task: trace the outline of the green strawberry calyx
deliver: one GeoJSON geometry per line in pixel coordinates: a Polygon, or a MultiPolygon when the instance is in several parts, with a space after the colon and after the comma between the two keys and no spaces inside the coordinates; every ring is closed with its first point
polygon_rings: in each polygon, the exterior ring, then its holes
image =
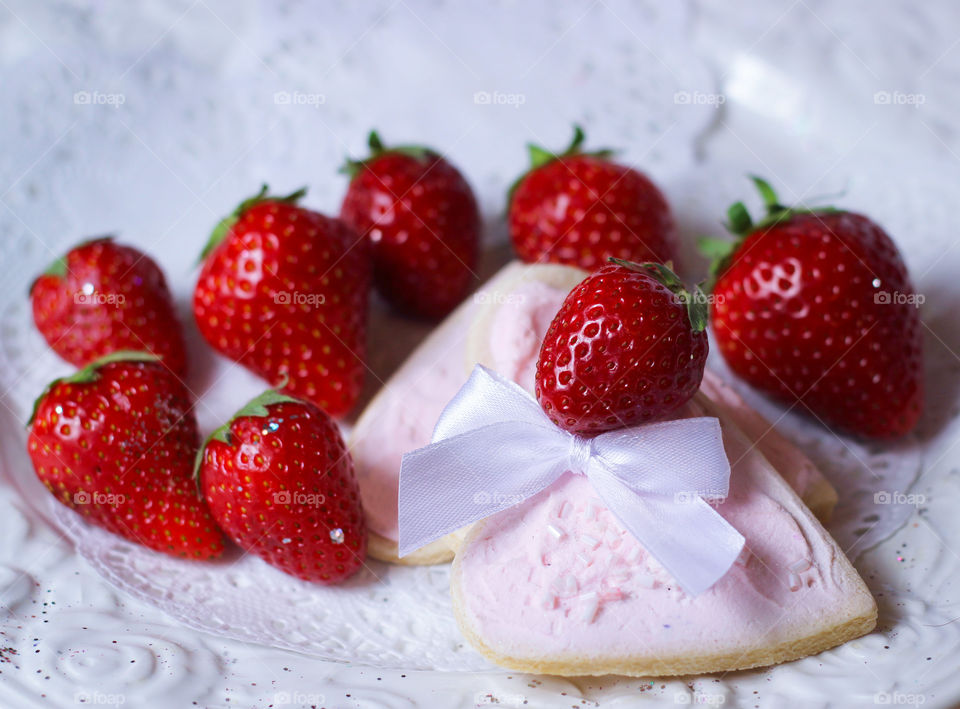
{"type": "Polygon", "coordinates": [[[246,211],[257,205],[267,202],[276,202],[288,204],[295,204],[307,193],[307,188],[303,187],[286,196],[270,195],[268,186],[265,182],[258,193],[242,201],[233,212],[218,223],[213,230],[198,259],[198,263],[202,262],[210,253],[220,245],[232,228],[246,211]]]}
{"type": "Polygon", "coordinates": [[[696,333],[702,332],[706,328],[708,317],[707,297],[698,283],[691,292],[672,269],[671,262],[665,264],[653,262],[637,263],[619,258],[609,257],[609,261],[632,271],[651,275],[675,295],[686,308],[692,330],[696,333]]]}
{"type": "Polygon", "coordinates": [[[706,236],[700,237],[697,241],[698,251],[710,260],[709,274],[704,286],[707,292],[712,291],[716,281],[729,265],[734,255],[748,235],[756,231],[765,229],[801,214],[824,214],[839,211],[831,206],[806,207],[786,206],[781,203],[775,190],[767,181],[757,175],[749,175],[763,202],[767,213],[758,221],[754,221],[745,205],[742,201],[735,202],[727,209],[727,220],[724,226],[735,238],[729,239],[706,236]]]}
{"type": "Polygon", "coordinates": [[[285,374],[283,380],[278,384],[276,389],[269,389],[250,400],[242,407],[225,423],[210,433],[198,450],[194,461],[193,476],[197,486],[198,493],[202,496],[200,474],[207,446],[211,441],[216,440],[228,445],[232,445],[231,434],[231,425],[239,418],[256,417],[260,418],[269,416],[268,407],[281,403],[302,403],[301,400],[283,393],[279,390],[286,386],[288,380],[285,374]]]}
{"type": "Polygon", "coordinates": [[[372,161],[386,154],[398,154],[407,156],[421,162],[426,162],[438,156],[437,152],[428,147],[420,145],[409,145],[385,146],[376,130],[371,130],[368,137],[368,146],[370,150],[370,155],[357,161],[348,157],[338,172],[348,176],[351,180],[355,177],[372,161]]]}
{"type": "Polygon", "coordinates": [[[532,143],[527,144],[530,163],[529,169],[513,182],[508,191],[508,205],[511,203],[515,192],[529,174],[557,160],[573,156],[588,156],[603,159],[608,159],[615,155],[615,151],[611,149],[602,149],[586,152],[581,149],[586,138],[583,128],[578,124],[574,124],[573,128],[574,132],[572,140],[566,149],[558,153],[554,152],[532,143]]]}
{"type": "Polygon", "coordinates": [[[111,241],[116,237],[111,234],[106,234],[85,239],[71,247],[69,251],[65,253],[56,259],[36,278],[31,283],[28,293],[32,293],[34,287],[39,279],[43,276],[50,276],[61,279],[66,277],[68,269],[68,258],[70,253],[89,245],[104,241],[111,241]]]}
{"type": "Polygon", "coordinates": [[[41,394],[35,399],[30,416],[26,424],[27,429],[31,426],[35,418],[40,405],[49,392],[57,385],[61,383],[89,383],[95,381],[99,378],[99,369],[108,364],[119,362],[159,362],[162,358],[150,353],[141,351],[119,350],[103,356],[91,362],[71,375],[54,379],[46,386],[41,394]]]}

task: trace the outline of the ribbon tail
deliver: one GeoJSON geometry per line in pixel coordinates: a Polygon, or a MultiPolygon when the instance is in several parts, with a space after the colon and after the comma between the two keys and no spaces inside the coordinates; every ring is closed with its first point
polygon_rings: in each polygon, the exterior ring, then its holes
{"type": "Polygon", "coordinates": [[[545,429],[512,421],[492,425],[437,442],[405,454],[401,464],[398,507],[399,529],[398,552],[401,557],[466,525],[518,504],[547,487],[565,471],[565,438],[545,429]]]}
{"type": "Polygon", "coordinates": [[[599,495],[619,521],[674,578],[687,593],[695,596],[711,587],[728,571],[739,555],[745,543],[745,538],[713,508],[700,497],[678,502],[673,496],[638,495],[606,471],[591,471],[590,480],[599,495]]]}

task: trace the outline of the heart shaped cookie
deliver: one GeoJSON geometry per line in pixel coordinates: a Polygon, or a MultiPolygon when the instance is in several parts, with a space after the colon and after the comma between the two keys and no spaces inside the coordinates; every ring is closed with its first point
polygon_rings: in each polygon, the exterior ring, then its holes
{"type": "Polygon", "coordinates": [[[721,409],[701,394],[688,406],[688,415],[718,416],[731,469],[729,494],[716,510],[747,539],[739,561],[711,588],[695,597],[687,595],[602,504],[585,477],[568,473],[531,499],[472,525],[455,559],[450,583],[459,627],[470,642],[495,663],[515,670],[560,675],[604,675],[661,676],[735,670],[774,664],[813,654],[869,632],[876,624],[876,605],[868,589],[832,538],[766,458],[721,409]]]}
{"type": "MultiPolygon", "coordinates": [[[[403,454],[429,443],[437,418],[478,362],[532,390],[536,362],[543,336],[567,293],[587,275],[583,270],[560,265],[511,263],[502,268],[491,280],[442,322],[399,368],[359,417],[348,442],[354,461],[369,529],[369,554],[377,559],[402,564],[428,564],[449,562],[467,530],[451,534],[400,559],[397,554],[397,497],[400,463],[403,454]]],[[[727,411],[817,514],[825,520],[836,501],[836,493],[813,464],[716,377],[707,372],[702,389],[727,411]]]]}

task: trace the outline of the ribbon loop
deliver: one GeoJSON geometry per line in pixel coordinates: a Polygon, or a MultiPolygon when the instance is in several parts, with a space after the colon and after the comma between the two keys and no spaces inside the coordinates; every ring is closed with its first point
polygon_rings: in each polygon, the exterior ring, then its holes
{"type": "Polygon", "coordinates": [[[688,593],[695,595],[711,587],[730,568],[742,549],[745,538],[702,498],[727,494],[730,471],[718,419],[706,417],[660,422],[609,432],[587,440],[554,426],[527,391],[478,364],[466,383],[445,408],[436,425],[432,443],[402,456],[399,496],[399,553],[401,557],[459,528],[520,503],[551,485],[567,471],[585,474],[603,502],[631,534],[657,559],[688,593]]]}

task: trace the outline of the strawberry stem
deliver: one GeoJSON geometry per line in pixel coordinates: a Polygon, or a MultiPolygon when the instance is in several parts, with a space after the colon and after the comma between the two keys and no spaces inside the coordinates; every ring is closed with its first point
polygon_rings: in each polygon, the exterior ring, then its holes
{"type": "Polygon", "coordinates": [[[365,158],[357,160],[347,158],[339,170],[341,174],[347,175],[351,180],[358,174],[373,160],[385,154],[402,154],[424,163],[439,155],[436,151],[428,147],[420,145],[401,145],[388,147],[384,144],[376,130],[371,130],[368,137],[368,146],[371,154],[365,158]]]}
{"type": "Polygon", "coordinates": [[[284,394],[279,390],[287,384],[287,378],[285,374],[283,379],[278,385],[278,389],[268,389],[249,401],[242,407],[225,423],[210,433],[198,450],[194,461],[193,476],[197,486],[198,494],[202,495],[200,474],[207,445],[214,439],[227,445],[231,445],[230,429],[234,421],[240,418],[269,416],[268,407],[280,403],[303,403],[300,399],[284,394]]]}
{"type": "Polygon", "coordinates": [[[278,196],[270,195],[268,186],[265,182],[257,194],[242,201],[234,211],[218,223],[215,227],[201,253],[197,263],[204,261],[209,254],[221,243],[232,228],[246,211],[259,204],[266,202],[276,202],[290,204],[295,204],[307,193],[307,188],[303,187],[286,196],[278,196]]]}
{"type": "Polygon", "coordinates": [[[573,124],[574,133],[571,142],[564,151],[556,153],[533,143],[528,143],[527,147],[531,167],[512,183],[508,191],[508,209],[516,190],[526,177],[532,172],[556,160],[577,155],[585,155],[607,160],[614,155],[616,151],[609,149],[602,149],[583,153],[581,149],[586,137],[583,129],[579,124],[573,124]]]}
{"type": "Polygon", "coordinates": [[[691,293],[673,270],[671,263],[664,264],[653,262],[637,263],[609,256],[609,261],[620,266],[636,272],[647,273],[653,276],[670,291],[685,305],[691,327],[694,332],[702,332],[706,327],[708,318],[707,299],[700,285],[696,285],[691,293]]]}
{"type": "Polygon", "coordinates": [[[159,362],[162,358],[150,353],[141,351],[119,350],[103,356],[91,362],[71,375],[54,379],[49,383],[35,400],[26,427],[28,428],[32,425],[41,402],[54,386],[60,383],[88,383],[96,380],[99,376],[99,369],[108,364],[118,362],[159,362]]]}
{"type": "Polygon", "coordinates": [[[742,242],[753,232],[767,228],[801,214],[816,214],[836,212],[837,208],[830,206],[806,207],[791,207],[783,205],[773,187],[764,179],[755,175],[748,175],[762,199],[766,212],[763,218],[755,222],[743,202],[737,201],[727,209],[727,222],[723,225],[735,238],[731,240],[712,237],[702,237],[697,240],[698,249],[700,253],[710,259],[709,275],[704,284],[705,291],[711,292],[717,280],[726,269],[742,242]]]}

